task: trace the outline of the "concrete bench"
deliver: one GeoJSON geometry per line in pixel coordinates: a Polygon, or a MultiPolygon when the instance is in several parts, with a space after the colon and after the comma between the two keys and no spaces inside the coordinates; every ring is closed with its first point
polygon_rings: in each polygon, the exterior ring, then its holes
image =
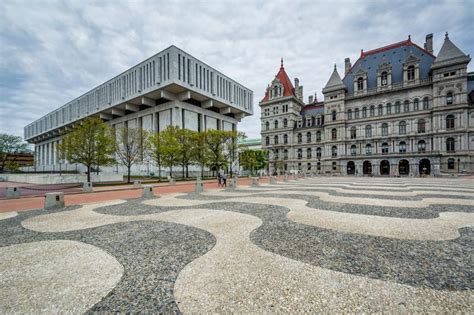
{"type": "Polygon", "coordinates": [[[86,192],[93,192],[93,186],[92,182],[84,182],[83,185],[83,191],[86,192]]]}
{"type": "Polygon", "coordinates": [[[142,197],[145,198],[153,198],[154,196],[153,190],[153,186],[151,185],[145,185],[143,186],[142,197]]]}
{"type": "Polygon", "coordinates": [[[53,192],[49,193],[46,193],[45,196],[44,205],[44,209],[56,208],[65,206],[64,201],[64,193],[62,192],[53,192]]]}
{"type": "Polygon", "coordinates": [[[252,178],[252,182],[251,186],[259,186],[259,179],[258,177],[254,177],[252,178]]]}
{"type": "Polygon", "coordinates": [[[6,190],[6,197],[9,198],[13,198],[20,197],[21,193],[21,191],[20,187],[7,187],[6,190]]]}
{"type": "Polygon", "coordinates": [[[204,184],[202,180],[198,179],[197,178],[195,185],[195,191],[196,193],[200,193],[204,191],[204,184]]]}
{"type": "Polygon", "coordinates": [[[277,182],[277,178],[274,176],[270,176],[269,179],[269,183],[272,184],[276,184],[277,182]]]}
{"type": "Polygon", "coordinates": [[[235,178],[231,178],[230,180],[229,178],[229,182],[228,189],[233,190],[235,190],[237,187],[237,180],[235,178]]]}

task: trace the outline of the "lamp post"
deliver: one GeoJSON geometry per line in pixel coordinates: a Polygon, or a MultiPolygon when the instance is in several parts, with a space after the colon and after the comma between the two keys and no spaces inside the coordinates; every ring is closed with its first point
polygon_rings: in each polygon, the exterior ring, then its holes
{"type": "Polygon", "coordinates": [[[457,162],[458,166],[457,164],[458,168],[458,174],[460,170],[460,158],[458,158],[457,160],[458,164],[457,162]]]}

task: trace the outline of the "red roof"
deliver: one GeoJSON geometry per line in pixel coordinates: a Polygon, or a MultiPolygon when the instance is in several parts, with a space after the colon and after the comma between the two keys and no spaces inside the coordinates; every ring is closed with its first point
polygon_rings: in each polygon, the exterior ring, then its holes
{"type": "MultiPolygon", "coordinates": [[[[283,92],[283,96],[290,96],[294,95],[294,87],[285,70],[283,64],[283,58],[281,61],[281,66],[279,71],[276,76],[276,77],[280,82],[283,86],[284,91],[283,92]]],[[[262,98],[262,102],[264,101],[268,101],[269,99],[269,90],[267,90],[263,99],[262,98]]]]}

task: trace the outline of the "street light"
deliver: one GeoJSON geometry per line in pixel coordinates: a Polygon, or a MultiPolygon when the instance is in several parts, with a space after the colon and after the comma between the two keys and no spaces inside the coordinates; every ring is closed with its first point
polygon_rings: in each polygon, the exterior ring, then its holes
{"type": "Polygon", "coordinates": [[[458,174],[460,171],[460,158],[457,159],[458,165],[458,174]]]}

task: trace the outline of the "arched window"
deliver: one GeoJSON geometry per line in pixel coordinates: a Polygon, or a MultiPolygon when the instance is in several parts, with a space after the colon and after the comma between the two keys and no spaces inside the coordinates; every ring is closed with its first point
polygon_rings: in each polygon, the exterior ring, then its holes
{"type": "Polygon", "coordinates": [[[391,114],[391,103],[387,103],[386,108],[386,114],[391,114]]]}
{"type": "Polygon", "coordinates": [[[316,133],[316,141],[319,142],[321,141],[321,133],[322,132],[318,131],[316,133]]]}
{"type": "Polygon", "coordinates": [[[300,149],[302,148],[298,149],[297,153],[297,157],[298,159],[302,159],[302,149],[300,149]]]}
{"type": "Polygon", "coordinates": [[[357,131],[356,127],[352,127],[350,131],[350,138],[352,139],[356,139],[357,137],[357,131]]]}
{"type": "Polygon", "coordinates": [[[302,143],[302,134],[300,133],[298,133],[297,138],[298,143],[302,143]]]}
{"type": "Polygon", "coordinates": [[[452,92],[448,92],[446,95],[446,104],[449,105],[453,104],[454,99],[453,98],[453,94],[452,92]]]}
{"type": "Polygon", "coordinates": [[[395,113],[400,113],[400,103],[398,100],[395,104],[395,113]]]}
{"type": "Polygon", "coordinates": [[[266,140],[265,142],[267,146],[270,144],[270,139],[267,135],[266,140]]]}
{"type": "Polygon", "coordinates": [[[354,113],[355,115],[355,119],[358,119],[359,117],[359,110],[360,109],[356,108],[354,113]]]}
{"type": "Polygon", "coordinates": [[[362,109],[362,117],[365,118],[367,117],[367,109],[368,108],[364,107],[362,109]]]}
{"type": "Polygon", "coordinates": [[[372,137],[372,129],[371,125],[367,125],[365,129],[365,137],[368,138],[372,137]]]}
{"type": "Polygon", "coordinates": [[[426,97],[424,98],[423,99],[423,110],[428,110],[429,108],[429,99],[430,98],[426,97]]]}
{"type": "Polygon", "coordinates": [[[308,127],[312,126],[312,117],[310,116],[309,115],[306,119],[306,127],[308,127]]]}
{"type": "Polygon", "coordinates": [[[279,140],[279,138],[276,134],[274,137],[274,143],[277,144],[278,144],[279,140]]]}
{"type": "Polygon", "coordinates": [[[406,142],[402,141],[399,144],[399,152],[402,153],[406,153],[406,142]]]}
{"type": "Polygon", "coordinates": [[[375,115],[375,106],[373,105],[371,106],[370,107],[370,117],[376,116],[375,115]]]}
{"type": "Polygon", "coordinates": [[[274,151],[274,160],[278,160],[279,158],[279,151],[280,150],[276,149],[274,151]]]}
{"type": "Polygon", "coordinates": [[[407,72],[407,77],[408,81],[416,80],[415,79],[415,66],[411,65],[409,67],[408,65],[407,72]]]}
{"type": "Polygon", "coordinates": [[[351,149],[350,153],[351,151],[351,156],[356,156],[357,152],[357,146],[355,145],[351,145],[351,147],[350,151],[351,149]]]}
{"type": "Polygon", "coordinates": [[[404,135],[402,134],[406,134],[406,123],[405,121],[401,121],[399,124],[399,134],[404,135]]]}
{"type": "Polygon", "coordinates": [[[388,125],[387,123],[383,123],[381,127],[382,136],[388,136],[388,125]]]}
{"type": "Polygon", "coordinates": [[[381,86],[387,86],[388,84],[388,75],[386,71],[385,71],[381,73],[381,86]]]}
{"type": "Polygon", "coordinates": [[[347,113],[348,115],[348,120],[351,120],[352,118],[352,109],[348,109],[347,113]]]}
{"type": "Polygon", "coordinates": [[[306,152],[307,150],[306,155],[307,159],[311,159],[312,157],[312,155],[311,148],[307,148],[306,152]]]}
{"type": "Polygon", "coordinates": [[[287,160],[288,158],[288,150],[286,149],[284,149],[284,160],[287,160]]]}
{"type": "Polygon", "coordinates": [[[284,144],[288,144],[288,135],[286,134],[284,134],[283,138],[284,144]]]}
{"type": "Polygon", "coordinates": [[[424,140],[420,140],[419,142],[418,140],[418,146],[417,144],[418,152],[425,152],[426,150],[426,142],[424,140]]]}
{"type": "Polygon", "coordinates": [[[387,154],[389,150],[389,147],[387,143],[382,143],[382,147],[381,145],[382,150],[382,154],[387,154]]]}
{"type": "Polygon", "coordinates": [[[331,150],[332,157],[337,157],[337,147],[335,146],[333,146],[331,150]]]}
{"type": "Polygon", "coordinates": [[[360,76],[357,80],[357,90],[360,91],[364,89],[363,78],[361,77],[360,76]]]}
{"type": "Polygon", "coordinates": [[[266,131],[267,130],[269,130],[269,125],[271,124],[267,121],[265,124],[266,131]]]}
{"type": "Polygon", "coordinates": [[[337,114],[336,110],[333,110],[332,113],[332,119],[334,122],[337,118],[337,114]]]}
{"type": "Polygon", "coordinates": [[[454,138],[447,138],[446,143],[446,151],[449,152],[454,152],[455,150],[455,142],[454,138]]]}
{"type": "Polygon", "coordinates": [[[337,138],[337,131],[334,127],[331,132],[332,138],[332,140],[336,140],[337,138]]]}
{"type": "Polygon", "coordinates": [[[454,129],[455,127],[455,119],[454,115],[447,115],[446,118],[446,129],[454,129]]]}
{"type": "Polygon", "coordinates": [[[321,117],[322,116],[318,115],[316,120],[316,124],[319,125],[321,125],[321,117]]]}
{"type": "Polygon", "coordinates": [[[311,141],[311,132],[307,132],[306,137],[307,139],[307,143],[310,143],[311,141]]]}
{"type": "Polygon", "coordinates": [[[274,128],[277,129],[278,127],[278,120],[275,120],[274,123],[274,128]]]}
{"type": "Polygon", "coordinates": [[[409,102],[410,101],[406,100],[404,102],[404,112],[409,112],[409,102]]]}
{"type": "Polygon", "coordinates": [[[423,119],[419,119],[418,122],[418,133],[425,133],[426,131],[425,124],[426,126],[425,120],[423,119]]]}
{"type": "Polygon", "coordinates": [[[378,116],[382,116],[383,114],[383,106],[384,105],[380,104],[378,106],[378,116]]]}
{"type": "Polygon", "coordinates": [[[332,162],[332,170],[335,171],[337,170],[337,162],[332,162]]]}
{"type": "Polygon", "coordinates": [[[288,127],[288,120],[285,118],[283,121],[283,126],[284,128],[288,127]]]}
{"type": "Polygon", "coordinates": [[[368,155],[372,154],[372,145],[370,144],[366,144],[366,155],[368,155]]]}
{"type": "Polygon", "coordinates": [[[448,161],[448,169],[454,169],[455,167],[455,159],[453,158],[449,158],[448,161]]]}
{"type": "Polygon", "coordinates": [[[414,98],[413,105],[413,109],[414,111],[418,111],[419,109],[419,100],[417,97],[415,100],[414,98]]]}
{"type": "Polygon", "coordinates": [[[319,146],[316,150],[317,158],[320,159],[322,154],[322,151],[320,147],[319,146]]]}

